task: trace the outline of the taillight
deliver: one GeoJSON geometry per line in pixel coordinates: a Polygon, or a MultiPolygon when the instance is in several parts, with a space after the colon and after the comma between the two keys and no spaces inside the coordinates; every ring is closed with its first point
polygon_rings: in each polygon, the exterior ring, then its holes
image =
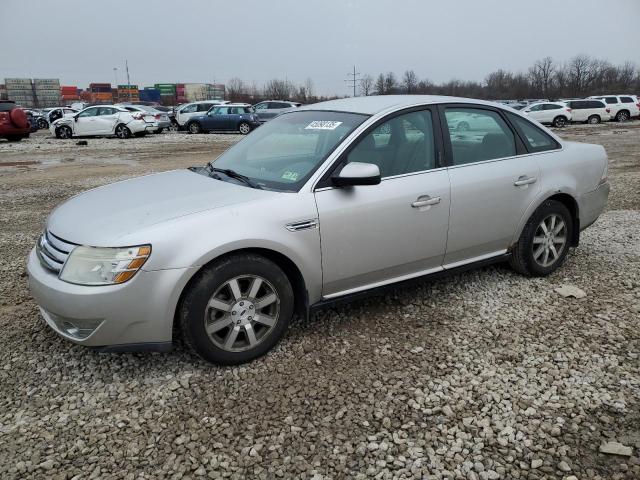
{"type": "Polygon", "coordinates": [[[566,111],[570,113],[571,111],[572,113],[572,109],[570,108],[566,108],[566,111]]]}
{"type": "Polygon", "coordinates": [[[142,120],[144,116],[144,115],[140,113],[136,113],[131,116],[136,120],[142,120]]]}
{"type": "Polygon", "coordinates": [[[161,119],[161,115],[159,114],[155,114],[154,118],[155,116],[155,120],[156,119],[160,120],[161,119]]]}
{"type": "Polygon", "coordinates": [[[609,112],[611,111],[610,108],[606,107],[608,108],[605,109],[607,113],[611,113],[609,112]]]}

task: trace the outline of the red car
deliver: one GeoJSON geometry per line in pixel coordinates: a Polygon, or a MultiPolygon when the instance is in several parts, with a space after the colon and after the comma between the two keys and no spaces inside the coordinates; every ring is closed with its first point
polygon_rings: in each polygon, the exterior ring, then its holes
{"type": "Polygon", "coordinates": [[[2,101],[0,104],[0,138],[5,138],[9,141],[20,141],[21,139],[29,137],[31,128],[27,118],[27,116],[23,110],[10,101],[2,101]]]}

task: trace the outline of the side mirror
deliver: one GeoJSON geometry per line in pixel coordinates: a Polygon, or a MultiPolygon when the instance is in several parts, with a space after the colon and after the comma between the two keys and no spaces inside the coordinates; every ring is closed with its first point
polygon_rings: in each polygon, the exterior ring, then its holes
{"type": "Polygon", "coordinates": [[[78,115],[75,115],[74,118],[74,122],[77,122],[78,120],[78,115]]]}
{"type": "Polygon", "coordinates": [[[331,178],[333,184],[340,187],[363,185],[378,185],[381,181],[381,177],[379,167],[375,164],[356,162],[351,162],[342,168],[340,172],[331,178]]]}

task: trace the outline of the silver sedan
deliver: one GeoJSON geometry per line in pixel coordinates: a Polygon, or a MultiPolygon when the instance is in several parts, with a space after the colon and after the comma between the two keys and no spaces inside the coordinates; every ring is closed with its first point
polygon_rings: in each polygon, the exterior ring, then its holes
{"type": "Polygon", "coordinates": [[[220,364],[236,364],[254,359],[272,349],[283,335],[293,315],[306,316],[321,306],[419,277],[439,275],[487,263],[508,261],[515,271],[527,276],[547,276],[562,265],[571,247],[578,247],[580,232],[599,218],[608,196],[607,155],[601,146],[563,141],[547,129],[514,110],[478,100],[430,96],[385,96],[344,99],[300,107],[260,127],[208,165],[144,176],[97,188],[67,200],[51,213],[44,232],[28,258],[29,284],[48,326],[70,341],[104,350],[161,350],[171,348],[174,330],[180,329],[188,345],[201,357],[220,364]]]}

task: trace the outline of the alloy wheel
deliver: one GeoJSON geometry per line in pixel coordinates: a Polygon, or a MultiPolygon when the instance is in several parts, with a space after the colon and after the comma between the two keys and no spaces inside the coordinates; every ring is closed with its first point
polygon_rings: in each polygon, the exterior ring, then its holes
{"type": "Polygon", "coordinates": [[[620,112],[618,115],[618,121],[620,122],[624,122],[628,120],[628,114],[625,112],[620,112]]]}
{"type": "Polygon", "coordinates": [[[539,265],[546,268],[554,264],[561,256],[567,245],[567,226],[563,219],[558,214],[551,214],[543,219],[537,227],[533,240],[533,257],[535,262],[539,265]]]}
{"type": "Polygon", "coordinates": [[[239,126],[239,130],[241,134],[245,135],[249,133],[250,131],[250,127],[249,125],[245,123],[241,123],[239,126]]]}
{"type": "Polygon", "coordinates": [[[208,302],[204,317],[205,329],[210,339],[218,348],[231,352],[239,352],[252,349],[268,337],[278,321],[280,308],[280,299],[273,285],[264,278],[256,275],[244,275],[230,279],[217,289],[208,302]]]}
{"type": "Polygon", "coordinates": [[[59,138],[64,139],[72,138],[71,137],[72,135],[70,130],[69,127],[63,126],[64,127],[60,127],[58,131],[59,133],[59,138]]]}
{"type": "Polygon", "coordinates": [[[120,139],[125,139],[129,137],[129,134],[126,127],[123,125],[118,125],[115,131],[115,135],[120,139]]]}

